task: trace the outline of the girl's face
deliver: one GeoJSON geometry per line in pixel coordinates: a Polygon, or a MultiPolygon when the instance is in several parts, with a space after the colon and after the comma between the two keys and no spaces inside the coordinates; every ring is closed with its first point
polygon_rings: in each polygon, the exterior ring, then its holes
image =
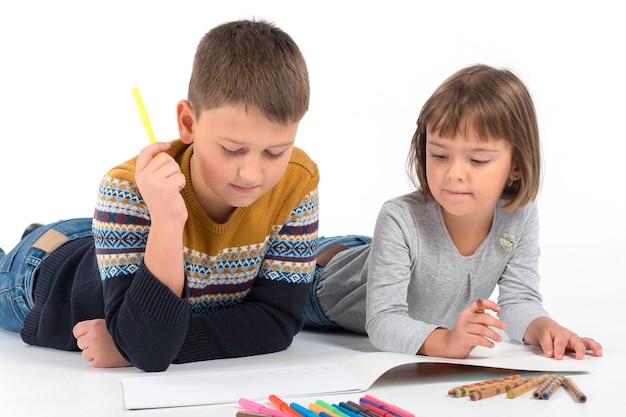
{"type": "Polygon", "coordinates": [[[426,174],[429,188],[434,198],[441,206],[445,216],[455,216],[472,221],[491,221],[497,203],[508,181],[520,179],[519,168],[512,163],[513,148],[506,140],[491,139],[484,141],[477,137],[471,128],[465,136],[443,137],[427,129],[426,156],[426,174]]]}

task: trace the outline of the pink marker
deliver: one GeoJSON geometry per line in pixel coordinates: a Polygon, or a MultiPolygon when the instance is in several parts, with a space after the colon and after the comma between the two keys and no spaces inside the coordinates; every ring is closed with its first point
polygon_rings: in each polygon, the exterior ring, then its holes
{"type": "Polygon", "coordinates": [[[251,411],[258,413],[269,415],[275,417],[294,417],[289,414],[267,407],[261,404],[241,397],[238,401],[238,404],[245,409],[251,411]]]}
{"type": "Polygon", "coordinates": [[[375,405],[382,409],[403,417],[414,417],[416,416],[412,413],[397,406],[390,404],[368,394],[364,395],[364,399],[368,400],[375,405]]]}

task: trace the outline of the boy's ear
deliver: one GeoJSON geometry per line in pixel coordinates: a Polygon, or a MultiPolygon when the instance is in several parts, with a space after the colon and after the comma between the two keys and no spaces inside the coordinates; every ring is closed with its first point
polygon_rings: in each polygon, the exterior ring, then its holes
{"type": "Polygon", "coordinates": [[[195,126],[195,115],[194,110],[191,104],[186,100],[181,100],[177,105],[177,120],[180,138],[183,143],[188,144],[192,144],[194,139],[193,134],[193,130],[195,126]]]}

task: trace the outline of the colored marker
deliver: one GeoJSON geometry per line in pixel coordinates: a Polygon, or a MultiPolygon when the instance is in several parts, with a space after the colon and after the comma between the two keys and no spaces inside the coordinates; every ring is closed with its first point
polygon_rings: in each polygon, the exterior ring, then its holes
{"type": "Polygon", "coordinates": [[[375,417],[380,417],[374,412],[364,407],[360,404],[358,404],[352,401],[347,401],[347,405],[352,407],[356,409],[360,414],[364,416],[375,417]]]}
{"type": "Polygon", "coordinates": [[[290,403],[289,406],[297,412],[303,417],[319,417],[316,413],[294,402],[290,403]]]}
{"type": "Polygon", "coordinates": [[[149,140],[152,143],[156,142],[156,140],[153,132],[151,126],[142,98],[137,87],[133,87],[132,90],[136,105],[138,110],[149,140]]]}
{"type": "Polygon", "coordinates": [[[342,414],[343,415],[350,417],[364,417],[359,412],[352,409],[348,408],[347,404],[343,403],[335,404],[332,405],[337,408],[342,414]]]}
{"type": "Polygon", "coordinates": [[[328,413],[335,415],[339,417],[349,417],[335,406],[318,399],[318,400],[315,401],[316,404],[326,409],[328,413]]]}
{"type": "Polygon", "coordinates": [[[333,417],[341,417],[336,414],[327,408],[315,403],[310,403],[308,407],[309,409],[315,413],[315,414],[320,415],[321,412],[328,414],[333,417]]]}
{"type": "Polygon", "coordinates": [[[414,414],[395,405],[386,402],[380,399],[368,394],[363,397],[368,400],[369,400],[375,404],[378,404],[379,408],[388,411],[401,417],[415,417],[414,414]]]}
{"type": "Polygon", "coordinates": [[[362,402],[361,404],[367,409],[372,411],[381,417],[398,417],[394,414],[386,411],[380,408],[375,406],[368,402],[362,402]]]}
{"type": "Polygon", "coordinates": [[[271,403],[279,410],[294,417],[301,417],[299,413],[298,413],[293,409],[285,402],[282,400],[277,396],[273,394],[271,394],[268,398],[271,403]]]}
{"type": "Polygon", "coordinates": [[[275,417],[294,417],[291,415],[285,413],[281,411],[272,409],[261,404],[244,398],[240,398],[237,403],[244,409],[258,413],[269,415],[275,417]]]}
{"type": "Polygon", "coordinates": [[[363,407],[359,407],[359,405],[354,403],[350,401],[346,402],[339,402],[338,406],[351,412],[359,416],[363,416],[366,409],[363,407]]]}
{"type": "Polygon", "coordinates": [[[236,417],[272,417],[271,415],[258,413],[250,411],[240,411],[242,410],[238,411],[237,410],[236,417]]]}

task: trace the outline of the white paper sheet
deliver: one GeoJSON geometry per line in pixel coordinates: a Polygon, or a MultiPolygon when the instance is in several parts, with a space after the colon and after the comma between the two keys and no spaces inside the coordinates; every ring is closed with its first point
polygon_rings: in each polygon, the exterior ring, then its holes
{"type": "Polygon", "coordinates": [[[360,354],[342,364],[325,364],[251,369],[222,372],[184,372],[124,378],[123,383],[125,409],[143,409],[230,403],[236,403],[240,397],[264,402],[271,393],[285,398],[359,392],[369,389],[381,375],[397,366],[414,363],[444,363],[529,371],[552,372],[585,372],[596,358],[588,357],[582,361],[567,357],[560,361],[548,358],[537,348],[510,343],[500,343],[493,349],[476,348],[468,359],[454,359],[382,352],[373,352],[360,354]]]}
{"type": "Polygon", "coordinates": [[[414,363],[439,363],[465,365],[494,368],[508,369],[520,371],[534,371],[555,373],[564,372],[584,372],[588,369],[591,362],[598,359],[590,356],[581,361],[567,356],[562,360],[556,360],[545,356],[539,348],[511,343],[499,343],[492,349],[477,347],[467,359],[456,359],[422,356],[385,352],[374,352],[361,354],[343,363],[342,368],[365,390],[369,389],[376,380],[386,372],[398,366],[414,363]]]}
{"type": "Polygon", "coordinates": [[[248,370],[221,372],[207,372],[168,374],[127,378],[123,379],[125,409],[140,409],[228,403],[236,403],[241,397],[253,400],[266,401],[269,394],[278,393],[284,398],[306,395],[318,395],[334,393],[363,391],[361,387],[339,364],[326,364],[307,366],[295,366],[280,368],[263,368],[248,370]]]}

